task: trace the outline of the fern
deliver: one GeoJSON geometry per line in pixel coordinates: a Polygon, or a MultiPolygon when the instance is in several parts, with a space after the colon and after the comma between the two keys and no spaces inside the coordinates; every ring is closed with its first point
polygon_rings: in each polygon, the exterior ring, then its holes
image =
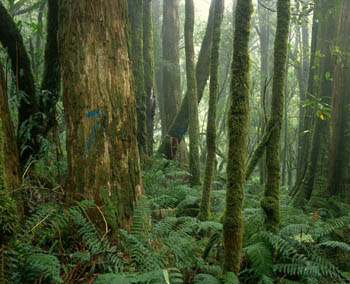
{"type": "Polygon", "coordinates": [[[246,247],[244,250],[247,254],[252,264],[252,267],[257,276],[266,275],[270,275],[272,271],[273,263],[273,255],[269,247],[267,247],[265,243],[261,242],[259,242],[246,247]]]}

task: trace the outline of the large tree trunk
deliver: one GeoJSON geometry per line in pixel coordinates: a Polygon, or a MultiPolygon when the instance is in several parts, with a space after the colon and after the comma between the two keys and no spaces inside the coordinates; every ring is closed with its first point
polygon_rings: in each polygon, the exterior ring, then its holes
{"type": "Polygon", "coordinates": [[[7,49],[10,60],[13,73],[17,80],[17,91],[20,92],[19,97],[18,120],[18,136],[17,138],[20,151],[21,149],[20,162],[23,168],[30,158],[34,158],[40,151],[40,142],[38,138],[40,131],[40,127],[41,119],[38,115],[38,105],[36,97],[35,87],[33,73],[32,73],[30,60],[23,42],[23,39],[15,23],[4,7],[0,1],[0,17],[1,21],[0,28],[0,40],[3,46],[7,49]]]}
{"type": "Polygon", "coordinates": [[[269,141],[266,146],[266,154],[267,180],[265,185],[264,196],[261,201],[261,205],[266,214],[265,223],[268,229],[275,230],[278,228],[280,219],[279,202],[280,180],[280,157],[279,153],[280,143],[280,134],[282,125],[284,105],[284,95],[286,68],[285,66],[287,58],[288,46],[288,40],[290,17],[290,0],[278,0],[277,5],[277,26],[274,47],[274,68],[273,75],[272,98],[270,116],[267,127],[267,132],[271,132],[269,141]]]}
{"type": "Polygon", "coordinates": [[[242,211],[243,201],[243,188],[245,181],[245,169],[246,151],[248,135],[250,82],[249,81],[249,51],[248,47],[250,31],[250,21],[253,8],[252,1],[242,0],[238,0],[236,11],[233,57],[231,72],[230,107],[228,118],[228,138],[229,144],[227,164],[227,183],[226,206],[223,222],[224,242],[225,251],[224,262],[224,272],[234,272],[237,276],[240,269],[243,229],[242,211]]]}
{"type": "Polygon", "coordinates": [[[193,0],[186,0],[185,5],[185,23],[184,27],[185,41],[186,65],[187,91],[189,95],[189,115],[190,113],[189,122],[189,159],[190,181],[191,186],[200,185],[200,172],[199,149],[199,128],[198,111],[197,84],[195,74],[194,51],[193,35],[194,27],[194,7],[193,0]]]}
{"type": "Polygon", "coordinates": [[[6,173],[6,177],[7,183],[9,190],[15,189],[19,184],[19,163],[18,150],[16,142],[15,134],[8,106],[7,86],[6,84],[2,66],[0,62],[0,119],[2,122],[2,131],[4,147],[4,156],[6,163],[4,164],[6,173]]]}
{"type": "Polygon", "coordinates": [[[163,123],[164,129],[162,129],[162,136],[165,136],[169,129],[176,115],[180,105],[181,91],[180,83],[179,48],[180,32],[178,7],[179,5],[179,0],[164,0],[163,5],[163,21],[162,36],[163,68],[163,81],[162,86],[163,90],[164,116],[165,123],[163,123]]]}
{"type": "Polygon", "coordinates": [[[337,31],[337,35],[335,43],[335,49],[332,54],[336,57],[336,60],[333,77],[332,101],[331,115],[332,133],[329,164],[329,194],[338,196],[343,201],[349,203],[350,199],[349,189],[350,183],[350,145],[349,141],[350,127],[350,98],[349,94],[350,86],[350,76],[349,72],[350,60],[350,41],[349,37],[350,21],[350,1],[343,0],[339,9],[339,14],[336,27],[337,31]]]}
{"type": "Polygon", "coordinates": [[[333,41],[335,37],[334,28],[336,21],[336,13],[329,14],[329,10],[334,10],[338,4],[332,1],[321,0],[317,2],[320,8],[320,19],[319,29],[317,35],[317,49],[321,50],[315,64],[318,68],[314,88],[314,95],[316,98],[314,105],[314,122],[312,128],[312,137],[310,147],[310,153],[305,176],[299,189],[294,201],[295,205],[303,206],[307,203],[312,207],[325,206],[327,194],[328,168],[329,149],[330,145],[331,129],[330,119],[320,111],[321,107],[325,107],[331,105],[332,81],[327,79],[325,73],[333,74],[334,63],[332,59],[331,49],[333,41]]]}
{"type": "Polygon", "coordinates": [[[135,94],[136,98],[137,122],[137,134],[138,144],[141,160],[143,156],[147,151],[147,129],[146,125],[147,119],[147,100],[145,91],[144,76],[143,44],[143,0],[128,0],[128,7],[130,24],[131,36],[131,55],[135,94]]]}
{"type": "Polygon", "coordinates": [[[59,49],[63,83],[63,99],[67,129],[68,176],[66,185],[68,201],[72,202],[76,200],[85,199],[95,200],[96,204],[103,208],[107,222],[114,232],[118,227],[129,228],[136,200],[143,190],[140,172],[140,166],[135,125],[135,98],[132,86],[132,74],[128,46],[128,36],[127,1],[99,0],[91,2],[86,0],[80,1],[61,0],[60,5],[59,30],[60,44],[59,49]]]}
{"type": "Polygon", "coordinates": [[[203,191],[198,219],[203,220],[208,220],[210,215],[210,200],[213,177],[214,177],[214,170],[216,154],[216,105],[218,94],[218,80],[219,58],[219,51],[221,35],[220,29],[222,20],[222,14],[221,12],[224,5],[224,0],[215,0],[214,23],[212,37],[212,44],[210,68],[209,102],[207,125],[207,133],[206,138],[207,150],[203,191]]]}

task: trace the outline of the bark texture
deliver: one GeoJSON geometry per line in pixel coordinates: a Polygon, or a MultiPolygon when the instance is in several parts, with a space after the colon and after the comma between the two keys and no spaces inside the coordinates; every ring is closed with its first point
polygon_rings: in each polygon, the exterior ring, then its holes
{"type": "Polygon", "coordinates": [[[184,27],[185,41],[186,65],[187,91],[189,98],[189,107],[188,111],[190,115],[189,120],[189,158],[190,182],[191,186],[200,185],[200,172],[199,149],[199,128],[198,111],[197,84],[195,74],[194,51],[193,35],[194,27],[194,5],[193,0],[186,0],[185,5],[185,23],[184,27]]]}
{"type": "Polygon", "coordinates": [[[4,147],[4,157],[6,161],[5,166],[7,185],[10,191],[16,188],[19,184],[19,173],[20,175],[19,162],[18,149],[17,147],[15,133],[10,114],[8,106],[7,86],[6,84],[2,66],[0,62],[0,119],[2,122],[2,131],[4,147]]]}
{"type": "Polygon", "coordinates": [[[266,215],[265,223],[268,229],[275,230],[278,228],[280,220],[279,200],[280,182],[280,157],[279,153],[280,139],[280,134],[282,125],[284,105],[284,94],[286,70],[286,64],[288,48],[288,40],[290,17],[290,0],[278,0],[277,5],[277,26],[274,47],[274,65],[273,78],[272,95],[271,110],[266,132],[271,132],[269,141],[266,146],[266,154],[267,180],[265,185],[264,196],[261,201],[261,205],[266,215]]]}
{"type": "Polygon", "coordinates": [[[136,99],[137,123],[137,135],[139,150],[141,158],[143,157],[143,154],[147,153],[147,128],[146,124],[147,120],[147,99],[145,91],[144,76],[143,42],[143,0],[128,0],[128,6],[131,35],[131,55],[134,87],[136,99]]]}
{"type": "Polygon", "coordinates": [[[237,276],[240,269],[243,229],[242,211],[243,199],[243,187],[245,180],[245,162],[246,156],[245,151],[247,146],[249,114],[249,100],[250,86],[249,73],[249,51],[248,47],[250,31],[250,21],[253,8],[252,1],[242,0],[238,0],[236,10],[233,59],[231,69],[230,109],[228,116],[228,138],[229,144],[227,164],[227,188],[225,213],[223,221],[224,243],[225,250],[224,263],[224,272],[234,272],[237,276]]]}
{"type": "Polygon", "coordinates": [[[128,36],[127,1],[100,0],[91,2],[86,0],[82,1],[62,0],[60,4],[59,29],[60,44],[59,49],[63,83],[63,100],[65,108],[65,117],[67,125],[67,152],[68,158],[67,197],[70,202],[82,199],[95,200],[96,204],[103,208],[108,224],[115,233],[118,227],[129,228],[136,200],[143,190],[140,172],[140,166],[135,125],[136,112],[134,91],[132,85],[132,74],[128,46],[128,36]]]}
{"type": "Polygon", "coordinates": [[[218,94],[218,83],[219,51],[221,35],[220,29],[222,20],[222,14],[221,12],[224,5],[224,0],[215,0],[214,23],[212,37],[212,44],[210,68],[209,100],[206,137],[207,152],[202,196],[198,219],[203,220],[208,220],[210,215],[210,200],[213,177],[214,177],[214,170],[216,154],[216,105],[218,94]]]}

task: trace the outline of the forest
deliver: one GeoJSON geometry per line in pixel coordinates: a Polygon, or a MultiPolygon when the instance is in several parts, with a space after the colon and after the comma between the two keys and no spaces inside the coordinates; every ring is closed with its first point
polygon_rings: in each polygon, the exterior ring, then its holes
{"type": "Polygon", "coordinates": [[[49,284],[53,283],[120,284],[295,284],[350,283],[350,0],[35,0],[0,0],[0,284],[49,284]]]}

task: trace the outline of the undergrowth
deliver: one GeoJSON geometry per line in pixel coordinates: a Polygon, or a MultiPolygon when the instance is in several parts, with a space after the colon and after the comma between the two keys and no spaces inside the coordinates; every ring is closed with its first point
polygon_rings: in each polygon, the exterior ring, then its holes
{"type": "Polygon", "coordinates": [[[245,229],[241,271],[238,280],[233,274],[224,274],[222,270],[223,246],[222,226],[220,220],[225,202],[225,185],[221,182],[215,182],[211,203],[212,216],[210,221],[200,222],[196,217],[201,195],[201,188],[190,188],[187,184],[187,172],[175,164],[158,158],[144,173],[143,177],[146,194],[139,199],[134,215],[130,232],[119,230],[118,242],[113,242],[91,221],[89,212],[96,209],[93,201],[81,201],[68,208],[56,203],[44,201],[32,208],[13,244],[1,250],[1,283],[148,283],[152,284],[189,283],[208,284],[223,283],[348,283],[348,261],[350,254],[347,235],[349,230],[350,218],[347,208],[337,201],[332,202],[334,211],[321,209],[309,215],[292,207],[286,188],[281,190],[281,228],[276,234],[263,230],[264,216],[259,204],[263,188],[254,183],[247,184],[245,189],[244,216],[245,229]]]}

